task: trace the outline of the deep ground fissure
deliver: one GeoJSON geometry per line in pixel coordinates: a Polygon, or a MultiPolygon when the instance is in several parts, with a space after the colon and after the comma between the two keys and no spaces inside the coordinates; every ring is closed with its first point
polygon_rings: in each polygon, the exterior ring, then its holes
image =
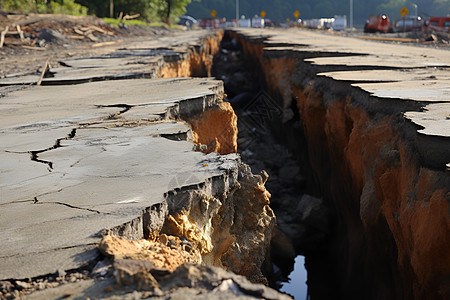
{"type": "MultiPolygon", "coordinates": [[[[269,177],[266,186],[271,194],[271,206],[277,218],[277,226],[272,241],[271,250],[271,262],[265,265],[265,273],[272,287],[279,289],[288,281],[288,276],[293,270],[296,256],[304,255],[306,259],[306,268],[308,272],[308,293],[311,299],[329,299],[333,294],[333,276],[329,267],[327,250],[333,226],[333,210],[324,201],[320,185],[309,163],[306,141],[301,129],[301,120],[294,100],[290,111],[295,113],[286,124],[283,120],[287,111],[277,104],[276,98],[269,93],[260,67],[245,56],[241,45],[225,31],[219,52],[215,55],[211,74],[224,82],[225,92],[238,117],[238,150],[244,162],[252,167],[252,172],[256,174],[263,170],[267,171],[269,177]],[[296,139],[292,140],[293,135],[296,139]]],[[[303,282],[292,282],[296,285],[303,285],[303,282]]]]}

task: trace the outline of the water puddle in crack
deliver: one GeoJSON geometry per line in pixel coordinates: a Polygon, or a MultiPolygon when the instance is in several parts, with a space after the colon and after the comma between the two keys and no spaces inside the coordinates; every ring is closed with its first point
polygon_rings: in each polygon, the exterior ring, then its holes
{"type": "Polygon", "coordinates": [[[283,284],[279,291],[289,294],[293,296],[295,300],[304,300],[309,299],[308,294],[308,287],[306,283],[307,279],[307,272],[305,268],[305,257],[300,255],[295,258],[295,262],[294,269],[289,276],[289,281],[283,284]]]}

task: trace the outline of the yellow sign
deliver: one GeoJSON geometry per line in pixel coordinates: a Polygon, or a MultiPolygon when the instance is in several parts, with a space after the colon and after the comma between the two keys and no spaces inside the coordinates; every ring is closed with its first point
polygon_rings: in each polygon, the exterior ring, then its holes
{"type": "Polygon", "coordinates": [[[408,14],[409,10],[405,7],[404,7],[400,10],[400,14],[404,17],[408,14]]]}
{"type": "Polygon", "coordinates": [[[297,9],[294,13],[295,18],[297,18],[298,19],[300,15],[300,13],[297,9]]]}
{"type": "Polygon", "coordinates": [[[210,15],[214,18],[217,14],[216,10],[213,9],[210,14],[212,14],[210,15]]]}
{"type": "Polygon", "coordinates": [[[261,10],[260,16],[263,18],[265,18],[266,14],[267,13],[263,10],[262,12],[261,10]]]}
{"type": "Polygon", "coordinates": [[[286,21],[289,22],[290,22],[290,18],[287,18],[286,21]]]}

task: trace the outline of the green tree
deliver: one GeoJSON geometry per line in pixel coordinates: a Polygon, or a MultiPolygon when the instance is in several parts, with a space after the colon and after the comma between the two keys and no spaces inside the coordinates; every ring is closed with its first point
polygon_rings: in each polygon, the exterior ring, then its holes
{"type": "Polygon", "coordinates": [[[161,0],[160,10],[159,15],[160,13],[161,20],[168,24],[170,24],[186,12],[186,7],[190,2],[191,4],[191,0],[161,0]]]}
{"type": "Polygon", "coordinates": [[[73,0],[13,0],[0,0],[2,5],[1,9],[16,11],[18,11],[26,13],[30,12],[43,13],[59,13],[63,12],[68,14],[79,15],[86,14],[88,9],[78,4],[73,0]]]}
{"type": "MultiPolygon", "coordinates": [[[[141,15],[141,19],[149,21],[163,21],[169,23],[176,21],[180,16],[186,12],[186,7],[192,0],[113,0],[114,10],[113,17],[118,17],[120,13],[132,15],[139,13],[141,15]]],[[[94,14],[100,17],[110,17],[110,0],[76,0],[76,2],[88,8],[90,14],[94,14]]]]}

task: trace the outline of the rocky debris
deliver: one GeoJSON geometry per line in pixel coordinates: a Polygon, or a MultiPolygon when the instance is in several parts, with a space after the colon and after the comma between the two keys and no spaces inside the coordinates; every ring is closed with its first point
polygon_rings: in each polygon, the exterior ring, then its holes
{"type": "Polygon", "coordinates": [[[401,36],[406,35],[406,37],[411,39],[415,39],[416,41],[417,42],[425,44],[432,44],[438,46],[438,45],[442,46],[449,45],[450,43],[450,33],[444,32],[435,32],[427,31],[425,32],[410,32],[405,34],[403,33],[398,33],[397,35],[401,36]]]}
{"type": "MultiPolygon", "coordinates": [[[[250,62],[246,60],[241,47],[236,40],[231,39],[227,34],[221,42],[221,50],[214,57],[214,65],[212,71],[214,76],[218,79],[223,81],[226,88],[228,99],[231,101],[239,95],[244,96],[243,94],[247,94],[247,101],[250,101],[260,90],[259,76],[257,76],[256,72],[252,72],[254,69],[250,62]]],[[[237,107],[234,102],[233,107],[236,111],[237,107]]],[[[241,101],[246,103],[246,100],[241,101]]],[[[238,100],[233,101],[237,102],[238,100]]]]}
{"type": "Polygon", "coordinates": [[[261,274],[261,269],[266,257],[275,223],[275,217],[269,206],[270,195],[264,186],[267,179],[267,174],[253,175],[249,167],[244,164],[239,164],[238,172],[229,174],[230,178],[224,183],[216,179],[195,190],[169,193],[167,200],[169,207],[169,215],[161,232],[184,238],[193,243],[192,247],[199,250],[202,256],[203,264],[223,267],[238,274],[245,276],[254,282],[267,283],[267,279],[261,274]]]}
{"type": "Polygon", "coordinates": [[[28,282],[18,282],[14,284],[8,281],[0,281],[0,298],[5,299],[15,299],[19,298],[34,299],[76,299],[81,295],[87,298],[117,299],[118,296],[125,300],[131,297],[138,298],[176,299],[231,299],[293,299],[289,296],[278,292],[261,284],[255,284],[248,281],[245,277],[226,271],[222,268],[202,266],[197,264],[184,264],[172,271],[156,268],[150,261],[127,259],[117,259],[112,262],[108,260],[100,261],[91,273],[72,273],[63,278],[49,278],[28,282]],[[103,270],[100,276],[99,269],[103,270]],[[96,267],[101,264],[101,268],[96,267]]]}
{"type": "Polygon", "coordinates": [[[116,259],[113,264],[114,268],[114,276],[117,284],[121,286],[130,286],[135,285],[137,290],[142,291],[156,291],[154,292],[161,295],[163,294],[160,290],[156,290],[158,287],[158,282],[151,273],[151,271],[156,269],[154,265],[150,261],[144,260],[122,259],[116,259]]]}
{"type": "Polygon", "coordinates": [[[40,278],[24,280],[16,280],[0,281],[0,299],[18,299],[22,298],[27,295],[33,294],[34,292],[51,289],[86,280],[91,277],[89,270],[82,270],[67,272],[61,270],[53,274],[40,278]]]}
{"type": "MultiPolygon", "coordinates": [[[[265,299],[279,299],[285,297],[262,285],[252,284],[246,280],[242,281],[241,277],[218,268],[199,266],[204,265],[219,264],[230,270],[246,270],[246,275],[253,281],[263,281],[257,266],[253,266],[254,262],[259,263],[255,251],[262,251],[255,248],[255,238],[247,235],[253,235],[251,229],[231,228],[235,236],[227,237],[231,234],[225,231],[227,222],[222,222],[225,228],[215,227],[218,216],[211,217],[206,214],[206,218],[211,218],[209,231],[203,233],[203,237],[199,237],[200,233],[198,227],[202,221],[199,215],[184,212],[182,218],[178,213],[178,223],[170,214],[161,232],[171,232],[183,237],[161,234],[154,241],[148,240],[141,240],[133,241],[108,235],[104,237],[99,246],[101,252],[107,256],[113,259],[112,267],[116,285],[109,290],[116,292],[125,288],[132,288],[138,291],[148,291],[147,296],[163,296],[165,299],[180,294],[179,288],[190,295],[194,291],[202,295],[211,292],[222,298],[227,297],[246,296],[261,297],[265,299]],[[252,246],[245,245],[241,236],[252,239],[252,246]],[[230,259],[238,254],[240,261],[233,259],[230,265],[230,259]],[[222,258],[222,262],[211,260],[214,255],[216,260],[222,258]],[[235,240],[232,245],[228,242],[231,238],[235,240]],[[227,278],[221,278],[221,274],[226,274],[227,278]],[[218,238],[222,239],[221,243],[217,243],[218,238]],[[216,240],[212,243],[204,240],[216,240]],[[211,233],[212,237],[204,236],[211,233]]],[[[196,200],[186,202],[192,206],[191,211],[200,209],[196,205],[196,200]]],[[[107,264],[103,263],[100,267],[95,269],[104,269],[107,264]]],[[[221,208],[222,213],[228,213],[227,209],[221,208]]],[[[212,206],[206,202],[201,205],[212,206]]],[[[239,194],[239,192],[231,192],[231,194],[239,194]]],[[[242,196],[235,196],[242,200],[242,196]]],[[[262,246],[267,246],[268,241],[262,246]]],[[[103,270],[104,274],[109,271],[103,270]]]]}
{"type": "MultiPolygon", "coordinates": [[[[165,281],[171,287],[176,287],[180,288],[185,287],[196,287],[201,289],[209,290],[213,299],[215,298],[214,296],[224,299],[231,295],[233,298],[237,297],[271,299],[291,299],[291,297],[277,292],[260,284],[252,284],[242,276],[235,275],[225,271],[223,269],[211,267],[202,267],[185,264],[179,268],[169,277],[165,281]]],[[[202,298],[207,299],[208,295],[202,295],[202,298]]]]}
{"type": "Polygon", "coordinates": [[[93,299],[101,298],[106,299],[140,299],[144,298],[167,299],[253,299],[262,299],[283,300],[292,299],[292,297],[278,292],[261,284],[255,284],[248,281],[245,277],[234,274],[221,268],[204,266],[193,264],[183,264],[173,271],[155,269],[149,262],[127,259],[125,260],[117,260],[113,264],[109,263],[110,268],[114,270],[114,276],[86,280],[74,283],[69,283],[53,288],[31,294],[26,299],[56,299],[60,298],[77,299],[78,294],[93,299]]]}
{"type": "Polygon", "coordinates": [[[62,34],[55,30],[50,28],[43,28],[39,33],[38,39],[40,40],[44,40],[47,43],[51,43],[62,44],[66,41],[66,37],[62,34]]]}
{"type": "Polygon", "coordinates": [[[323,200],[306,194],[304,194],[300,200],[297,206],[288,216],[284,215],[283,222],[284,224],[280,226],[290,238],[296,237],[293,241],[294,247],[301,253],[307,254],[319,250],[324,247],[324,242],[328,239],[331,234],[332,218],[331,212],[323,200]]]}
{"type": "Polygon", "coordinates": [[[113,258],[115,262],[126,259],[128,260],[149,262],[153,269],[157,268],[172,271],[184,263],[201,263],[201,256],[198,250],[189,245],[189,242],[185,242],[176,237],[163,234],[158,237],[156,241],[144,240],[133,241],[109,235],[103,237],[99,245],[99,249],[105,256],[113,258]]]}

